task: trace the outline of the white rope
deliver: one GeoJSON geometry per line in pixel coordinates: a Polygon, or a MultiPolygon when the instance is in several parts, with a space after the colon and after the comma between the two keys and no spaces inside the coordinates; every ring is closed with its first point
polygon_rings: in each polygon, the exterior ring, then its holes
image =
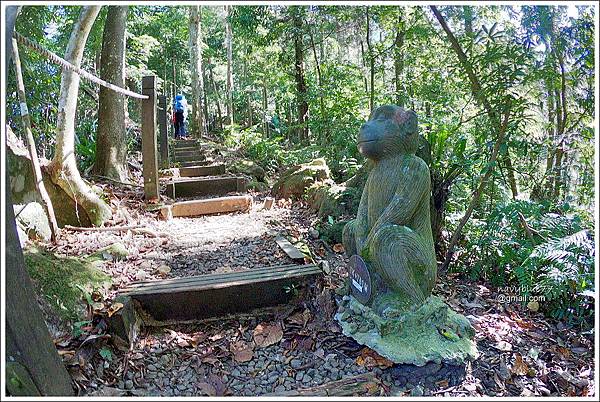
{"type": "Polygon", "coordinates": [[[142,95],[120,87],[105,81],[86,71],[72,64],[55,54],[44,48],[40,45],[21,35],[14,30],[13,35],[17,41],[19,43],[41,54],[51,61],[62,66],[65,69],[80,75],[80,76],[107,88],[124,95],[140,99],[148,99],[148,95],[142,95]]]}

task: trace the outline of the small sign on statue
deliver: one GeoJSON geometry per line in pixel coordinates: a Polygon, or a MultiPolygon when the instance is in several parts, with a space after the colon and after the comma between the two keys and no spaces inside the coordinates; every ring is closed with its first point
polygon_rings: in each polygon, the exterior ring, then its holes
{"type": "Polygon", "coordinates": [[[368,303],[371,297],[372,286],[369,272],[365,262],[359,255],[353,255],[350,259],[348,268],[351,293],[360,303],[364,304],[368,303]]]}

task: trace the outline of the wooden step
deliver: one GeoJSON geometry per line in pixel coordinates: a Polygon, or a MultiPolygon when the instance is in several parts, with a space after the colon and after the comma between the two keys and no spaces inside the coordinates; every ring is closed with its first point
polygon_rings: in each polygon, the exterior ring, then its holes
{"type": "Polygon", "coordinates": [[[321,274],[321,269],[315,265],[284,265],[251,269],[246,271],[196,276],[183,278],[133,283],[122,291],[121,295],[133,299],[143,311],[157,321],[188,321],[247,311],[257,308],[276,305],[289,301],[293,295],[292,288],[302,285],[321,274]]]}
{"type": "Polygon", "coordinates": [[[214,163],[214,160],[211,158],[207,158],[206,160],[194,161],[177,162],[177,164],[181,167],[189,167],[204,166],[209,165],[214,163]]]}
{"type": "Polygon", "coordinates": [[[179,168],[179,177],[192,177],[211,176],[215,176],[225,174],[225,165],[221,164],[213,164],[215,165],[199,166],[185,167],[179,168]]]}
{"type": "Polygon", "coordinates": [[[175,150],[174,157],[176,159],[181,158],[194,157],[198,159],[204,159],[204,154],[202,150],[196,149],[197,150],[176,151],[175,150]]]}
{"type": "Polygon", "coordinates": [[[198,141],[194,139],[187,139],[183,140],[175,140],[175,144],[174,142],[175,147],[184,147],[195,146],[199,145],[198,141]]]}
{"type": "Polygon", "coordinates": [[[186,153],[188,154],[180,155],[175,155],[174,157],[174,161],[177,162],[190,162],[201,161],[205,160],[205,156],[203,154],[199,153],[186,153]]]}
{"type": "Polygon", "coordinates": [[[199,200],[194,200],[178,202],[161,208],[161,213],[165,219],[169,219],[173,217],[190,217],[221,213],[226,213],[240,211],[248,212],[252,206],[252,197],[247,194],[242,196],[235,196],[214,198],[199,200]]]}
{"type": "Polygon", "coordinates": [[[167,196],[174,198],[200,196],[218,196],[225,195],[232,192],[245,192],[248,181],[246,178],[233,176],[217,176],[213,177],[191,178],[176,179],[167,184],[167,196]]]}

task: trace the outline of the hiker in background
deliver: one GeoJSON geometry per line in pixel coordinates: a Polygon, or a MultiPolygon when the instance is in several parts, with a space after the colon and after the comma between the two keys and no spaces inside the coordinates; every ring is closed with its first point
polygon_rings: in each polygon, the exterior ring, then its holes
{"type": "Polygon", "coordinates": [[[176,95],[173,108],[174,112],[175,138],[181,138],[186,136],[185,125],[185,120],[187,117],[188,109],[188,105],[184,95],[180,94],[176,95]]]}

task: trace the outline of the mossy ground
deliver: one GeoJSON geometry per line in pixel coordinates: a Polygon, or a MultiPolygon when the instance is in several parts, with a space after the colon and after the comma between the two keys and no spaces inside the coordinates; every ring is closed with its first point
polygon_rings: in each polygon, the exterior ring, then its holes
{"type": "Polygon", "coordinates": [[[25,250],[24,255],[27,269],[39,292],[44,298],[55,313],[62,319],[73,322],[82,320],[84,316],[86,303],[95,292],[102,292],[108,289],[112,282],[110,277],[97,268],[98,261],[70,257],[62,258],[36,247],[25,250]]]}

